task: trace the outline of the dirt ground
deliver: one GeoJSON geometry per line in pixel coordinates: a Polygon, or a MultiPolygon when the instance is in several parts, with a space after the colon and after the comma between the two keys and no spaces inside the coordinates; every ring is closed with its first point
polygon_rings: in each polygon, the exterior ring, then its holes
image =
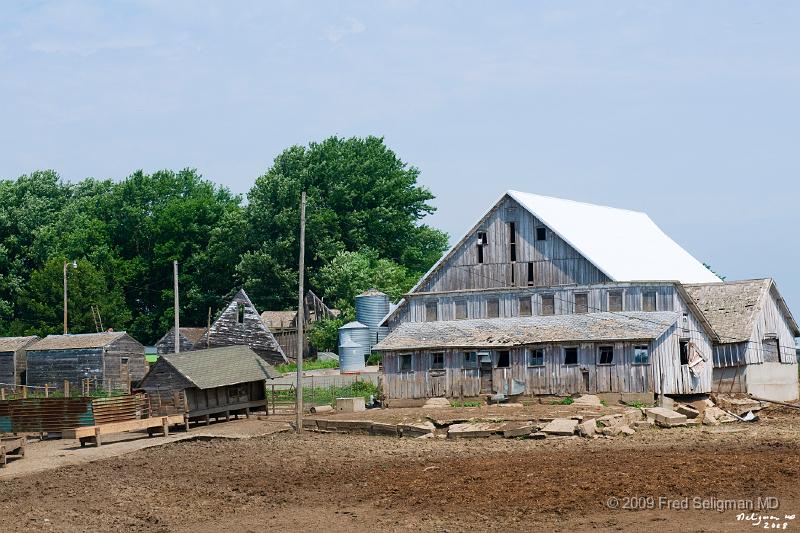
{"type": "Polygon", "coordinates": [[[789,530],[800,530],[800,519],[783,519],[800,511],[797,489],[800,472],[800,413],[786,410],[766,410],[758,424],[643,430],[630,437],[590,440],[575,438],[536,440],[479,439],[475,440],[408,439],[313,433],[282,433],[239,440],[180,441],[86,464],[71,465],[0,482],[0,530],[5,531],[272,531],[392,531],[409,530],[434,531],[550,530],[559,531],[753,531],[764,527],[765,522],[737,520],[738,511],[668,509],[666,499],[678,501],[671,506],[680,508],[685,497],[689,504],[721,505],[720,501],[778,497],[780,509],[755,511],[756,515],[772,515],[789,530]],[[610,507],[638,502],[640,497],[645,510],[623,510],[610,507]]]}

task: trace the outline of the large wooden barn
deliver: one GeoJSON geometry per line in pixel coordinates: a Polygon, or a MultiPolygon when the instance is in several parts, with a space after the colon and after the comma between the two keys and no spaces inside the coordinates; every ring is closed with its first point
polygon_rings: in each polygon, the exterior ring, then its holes
{"type": "Polygon", "coordinates": [[[719,339],[714,348],[713,391],[718,392],[743,392],[778,401],[793,401],[800,395],[798,384],[798,361],[794,338],[800,335],[798,325],[772,279],[755,279],[723,283],[686,285],[686,289],[711,324],[719,339]]]}
{"type": "Polygon", "coordinates": [[[4,385],[11,385],[13,386],[26,384],[27,354],[27,347],[40,339],[36,336],[25,336],[21,337],[4,337],[0,338],[0,388],[4,385]]]}
{"type": "Polygon", "coordinates": [[[101,333],[66,335],[50,335],[28,347],[27,354],[27,385],[42,386],[46,384],[60,384],[67,379],[73,387],[80,387],[83,380],[90,379],[97,387],[121,389],[137,383],[144,377],[146,370],[144,346],[124,332],[107,332],[101,333]]]}
{"type": "Polygon", "coordinates": [[[201,420],[208,422],[210,417],[229,417],[233,414],[249,415],[250,410],[266,410],[266,396],[265,381],[280,376],[277,372],[251,349],[246,346],[233,346],[162,355],[138,387],[160,399],[161,404],[173,402],[177,394],[185,398],[187,419],[201,420]]]}
{"type": "Polygon", "coordinates": [[[384,320],[392,332],[374,348],[384,354],[385,392],[389,398],[423,398],[433,396],[468,396],[488,392],[539,394],[568,394],[586,392],[633,394],[691,394],[711,392],[712,346],[718,336],[680,283],[718,283],[722,281],[666,235],[643,213],[509,191],[441,258],[384,320]]]}
{"type": "MultiPolygon", "coordinates": [[[[180,352],[189,351],[194,347],[207,331],[206,327],[179,327],[179,342],[180,352]]],[[[174,333],[175,329],[173,326],[155,345],[157,354],[162,355],[162,354],[175,353],[175,337],[174,333]]]]}

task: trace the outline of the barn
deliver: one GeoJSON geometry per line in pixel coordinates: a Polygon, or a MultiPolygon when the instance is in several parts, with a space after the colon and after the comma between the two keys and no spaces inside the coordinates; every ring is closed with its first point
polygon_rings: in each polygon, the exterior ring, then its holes
{"type": "Polygon", "coordinates": [[[568,394],[585,392],[653,395],[710,393],[715,332],[682,283],[721,284],[721,280],[665,234],[645,213],[509,191],[429,270],[383,321],[391,333],[374,348],[384,354],[384,381],[388,398],[419,398],[513,391],[528,394],[568,394]]]}
{"type": "Polygon", "coordinates": [[[24,336],[22,337],[6,337],[0,338],[0,385],[26,385],[27,351],[27,347],[40,339],[36,336],[24,336]]]}
{"type": "MultiPolygon", "coordinates": [[[[192,349],[207,331],[206,327],[179,327],[179,342],[180,352],[188,351],[192,349]]],[[[174,326],[155,344],[157,354],[175,353],[175,345],[174,326]]]]}
{"type": "Polygon", "coordinates": [[[106,332],[102,333],[59,335],[50,335],[29,346],[27,352],[27,385],[42,386],[46,384],[60,384],[67,379],[73,387],[80,387],[84,379],[89,379],[99,387],[107,389],[126,389],[137,383],[145,376],[146,368],[144,346],[124,332],[106,332]]]}
{"type": "Polygon", "coordinates": [[[799,394],[797,352],[795,348],[795,338],[800,336],[800,330],[787,305],[773,280],[768,278],[710,284],[687,285],[686,289],[711,324],[719,339],[714,345],[713,391],[726,393],[740,392],[778,401],[791,401],[797,399],[799,394]]]}
{"type": "Polygon", "coordinates": [[[219,418],[223,416],[227,419],[233,414],[242,414],[249,416],[250,411],[266,409],[266,396],[265,381],[279,376],[278,372],[247,346],[231,346],[162,355],[138,387],[162,399],[162,403],[174,401],[175,395],[182,395],[186,403],[187,418],[208,422],[211,417],[219,418]]]}

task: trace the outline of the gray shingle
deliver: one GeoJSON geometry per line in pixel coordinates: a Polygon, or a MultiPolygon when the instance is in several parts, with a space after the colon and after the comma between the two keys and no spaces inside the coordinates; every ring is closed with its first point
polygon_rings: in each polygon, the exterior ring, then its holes
{"type": "Polygon", "coordinates": [[[712,327],[719,336],[722,343],[743,342],[749,340],[752,334],[755,318],[760,310],[765,292],[771,284],[771,279],[760,279],[708,284],[690,284],[684,285],[685,290],[695,302],[712,327]]]}
{"type": "Polygon", "coordinates": [[[376,346],[375,350],[394,350],[459,347],[510,347],[537,343],[579,341],[606,341],[647,340],[656,338],[678,320],[678,314],[673,312],[639,312],[611,313],[598,313],[545,316],[425,322],[408,322],[401,324],[376,346]]]}
{"type": "Polygon", "coordinates": [[[43,339],[28,348],[30,350],[49,350],[72,349],[94,348],[105,347],[127,334],[123,331],[119,332],[109,332],[85,334],[55,335],[49,335],[43,339]]]}
{"type": "Polygon", "coordinates": [[[38,339],[38,336],[26,336],[24,337],[0,337],[0,352],[15,351],[19,349],[24,347],[30,343],[38,339]]]}
{"type": "Polygon", "coordinates": [[[199,388],[205,389],[280,377],[277,371],[247,346],[230,346],[224,347],[162,355],[161,357],[185,377],[199,388]]]}

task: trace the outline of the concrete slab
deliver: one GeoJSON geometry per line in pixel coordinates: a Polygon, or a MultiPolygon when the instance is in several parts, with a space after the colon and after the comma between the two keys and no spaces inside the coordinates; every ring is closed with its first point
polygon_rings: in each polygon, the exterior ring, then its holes
{"type": "Polygon", "coordinates": [[[502,431],[505,438],[512,438],[526,436],[537,430],[537,427],[530,423],[507,423],[503,425],[502,431]]]}
{"type": "Polygon", "coordinates": [[[361,412],[366,410],[365,403],[365,399],[362,397],[352,397],[348,398],[336,398],[336,412],[361,412]]]}
{"type": "Polygon", "coordinates": [[[560,418],[552,421],[542,428],[542,432],[548,435],[573,435],[575,432],[578,425],[578,421],[572,419],[560,418]]]}
{"type": "Polygon", "coordinates": [[[386,423],[374,422],[371,429],[371,434],[377,436],[398,436],[399,434],[397,425],[393,424],[386,423]]]}
{"type": "Polygon", "coordinates": [[[403,437],[417,437],[435,432],[435,425],[427,420],[426,422],[416,422],[399,424],[397,427],[403,437]]]}
{"type": "Polygon", "coordinates": [[[336,430],[354,434],[369,434],[373,424],[372,421],[366,420],[336,420],[336,430]]]}
{"type": "Polygon", "coordinates": [[[583,437],[591,438],[595,434],[597,430],[597,425],[595,419],[590,419],[582,422],[578,425],[578,434],[583,437]]]}
{"type": "Polygon", "coordinates": [[[452,403],[446,398],[440,398],[430,398],[423,404],[422,408],[427,409],[435,409],[450,408],[452,403]]]}
{"type": "Polygon", "coordinates": [[[689,419],[695,419],[700,415],[699,411],[689,406],[681,404],[677,404],[675,410],[677,412],[684,415],[689,419]]]}
{"type": "Polygon", "coordinates": [[[504,423],[468,423],[451,425],[448,429],[447,438],[484,438],[503,431],[504,423]]]}
{"type": "Polygon", "coordinates": [[[598,407],[602,406],[601,400],[598,396],[594,395],[590,395],[586,394],[588,395],[583,395],[573,400],[573,405],[586,406],[596,406],[598,407]]]}
{"type": "Polygon", "coordinates": [[[681,425],[685,425],[687,421],[687,417],[684,415],[670,409],[662,407],[657,407],[653,408],[648,408],[644,410],[648,418],[652,418],[656,424],[665,427],[671,427],[681,425]]]}

